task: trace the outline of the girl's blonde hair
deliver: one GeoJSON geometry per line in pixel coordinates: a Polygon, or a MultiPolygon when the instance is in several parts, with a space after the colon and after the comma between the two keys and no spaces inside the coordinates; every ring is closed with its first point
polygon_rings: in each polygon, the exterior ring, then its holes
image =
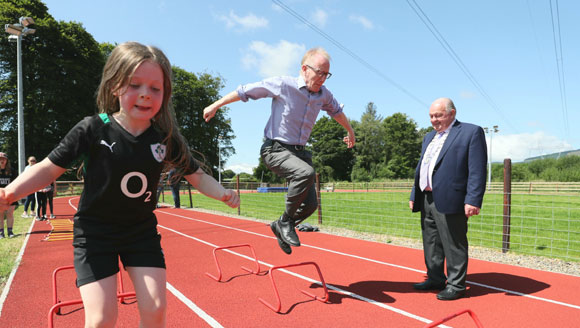
{"type": "Polygon", "coordinates": [[[112,114],[120,110],[118,94],[122,89],[128,85],[137,67],[145,61],[150,61],[158,64],[163,72],[164,95],[160,110],[152,120],[152,125],[166,135],[163,142],[166,146],[166,154],[174,154],[173,158],[165,158],[165,164],[178,168],[179,176],[183,175],[183,169],[189,167],[191,156],[187,143],[179,131],[171,100],[172,90],[172,69],[169,60],[161,50],[153,46],[147,46],[137,42],[126,42],[115,47],[107,61],[104,67],[101,81],[97,93],[97,103],[100,113],[112,114]]]}

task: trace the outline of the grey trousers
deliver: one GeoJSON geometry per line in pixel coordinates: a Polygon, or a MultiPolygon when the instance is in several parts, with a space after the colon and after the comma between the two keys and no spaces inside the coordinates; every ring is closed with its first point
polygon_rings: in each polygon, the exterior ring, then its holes
{"type": "Polygon", "coordinates": [[[467,272],[468,261],[467,218],[464,213],[450,214],[445,214],[441,213],[436,209],[432,193],[424,193],[423,207],[421,210],[421,224],[425,262],[427,269],[428,280],[429,279],[437,283],[444,283],[447,279],[447,285],[456,290],[465,290],[465,284],[467,272]],[[445,259],[447,262],[447,278],[444,272],[444,265],[445,259]]]}
{"type": "Polygon", "coordinates": [[[315,187],[315,172],[312,162],[312,156],[310,152],[303,149],[298,151],[294,146],[286,145],[274,140],[266,139],[261,148],[260,154],[267,167],[273,172],[279,176],[286,179],[288,183],[288,191],[286,199],[286,205],[285,214],[297,224],[305,220],[316,210],[318,205],[315,187]]]}

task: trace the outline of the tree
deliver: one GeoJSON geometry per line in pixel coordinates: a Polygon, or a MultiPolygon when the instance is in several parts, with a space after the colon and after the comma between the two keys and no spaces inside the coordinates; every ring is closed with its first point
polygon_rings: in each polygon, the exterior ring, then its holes
{"type": "Polygon", "coordinates": [[[221,156],[222,166],[228,157],[235,153],[231,140],[235,138],[227,114],[229,109],[223,106],[209,123],[205,123],[203,116],[203,109],[219,98],[219,90],[223,88],[222,78],[203,73],[196,75],[174,66],[173,69],[174,79],[172,100],[180,130],[199,160],[208,164],[217,179],[218,161],[221,156]],[[221,151],[219,157],[217,151],[221,151]]]}
{"type": "Polygon", "coordinates": [[[253,169],[253,175],[256,179],[257,181],[267,183],[283,183],[284,181],[283,179],[268,169],[263,160],[260,156],[259,158],[259,163],[257,167],[253,169]]]}
{"type": "Polygon", "coordinates": [[[233,170],[229,169],[225,170],[221,173],[223,179],[231,179],[236,176],[236,174],[233,170]]]}
{"type": "Polygon", "coordinates": [[[377,114],[376,106],[371,102],[369,102],[365,111],[361,117],[361,122],[353,125],[357,141],[355,145],[355,162],[352,173],[352,179],[356,181],[368,181],[373,178],[383,160],[384,154],[384,142],[383,131],[381,128],[382,117],[377,114]]]}
{"type": "Polygon", "coordinates": [[[420,128],[418,131],[418,137],[420,141],[421,144],[423,139],[423,138],[430,132],[434,130],[435,129],[431,126],[430,126],[426,128],[420,128]]]}
{"type": "MultiPolygon", "coordinates": [[[[20,16],[29,16],[35,20],[36,33],[25,37],[22,41],[24,113],[24,127],[26,155],[35,155],[39,160],[47,155],[76,123],[86,116],[96,113],[95,92],[98,86],[105,59],[97,42],[79,23],[58,22],[47,12],[47,8],[42,2],[34,0],[7,0],[0,3],[0,22],[17,22],[20,16]]],[[[0,75],[3,79],[0,85],[0,141],[11,158],[17,158],[17,70],[16,65],[17,57],[15,44],[7,42],[7,38],[0,38],[0,75]]]]}
{"type": "Polygon", "coordinates": [[[382,126],[384,138],[384,162],[386,166],[386,176],[380,176],[392,179],[413,178],[417,163],[420,157],[421,145],[422,141],[418,131],[416,122],[403,113],[396,113],[384,119],[382,126]]]}
{"type": "Polygon", "coordinates": [[[257,181],[253,175],[244,172],[240,172],[242,173],[239,173],[240,181],[243,182],[257,182],[257,181]]]}
{"type": "Polygon", "coordinates": [[[339,181],[350,180],[350,176],[354,162],[354,154],[352,150],[347,148],[343,140],[346,133],[343,127],[333,119],[323,115],[315,124],[312,131],[309,142],[312,146],[313,158],[313,163],[316,170],[321,176],[321,181],[339,181]]]}

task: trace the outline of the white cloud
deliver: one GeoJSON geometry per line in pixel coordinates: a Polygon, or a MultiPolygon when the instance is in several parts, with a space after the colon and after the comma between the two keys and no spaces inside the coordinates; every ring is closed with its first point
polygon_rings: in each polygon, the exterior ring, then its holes
{"type": "Polygon", "coordinates": [[[253,169],[257,166],[245,163],[239,163],[241,164],[236,164],[230,165],[225,167],[226,170],[231,170],[235,172],[237,174],[244,172],[244,173],[253,174],[253,169]]]}
{"type": "Polygon", "coordinates": [[[228,16],[224,15],[217,16],[217,18],[225,23],[227,28],[230,29],[242,30],[242,31],[255,29],[268,27],[269,21],[265,18],[256,16],[252,13],[242,17],[235,14],[233,10],[231,10],[228,16]]]}
{"type": "MultiPolygon", "coordinates": [[[[506,158],[511,158],[512,162],[518,162],[530,157],[554,153],[561,151],[573,150],[571,145],[565,141],[549,135],[542,131],[533,133],[526,133],[510,135],[494,134],[492,139],[491,150],[492,162],[502,162],[506,158]]],[[[486,137],[489,153],[490,140],[488,134],[486,137]]]]}
{"type": "Polygon", "coordinates": [[[282,40],[277,45],[271,45],[261,41],[252,41],[246,50],[241,62],[246,70],[256,70],[262,78],[283,75],[290,75],[294,76],[298,74],[300,61],[305,51],[305,45],[297,44],[282,40]]]}
{"type": "Polygon", "coordinates": [[[310,16],[311,16],[311,22],[318,27],[322,28],[326,26],[328,19],[328,14],[324,11],[320,9],[316,9],[310,16]]]}
{"type": "Polygon", "coordinates": [[[350,15],[349,18],[350,21],[358,24],[362,25],[364,29],[370,30],[374,29],[374,23],[364,16],[360,15],[350,15]]]}

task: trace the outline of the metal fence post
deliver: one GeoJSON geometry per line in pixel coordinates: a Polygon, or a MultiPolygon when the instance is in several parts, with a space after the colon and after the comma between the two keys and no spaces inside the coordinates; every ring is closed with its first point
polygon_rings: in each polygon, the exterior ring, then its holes
{"type": "Polygon", "coordinates": [[[504,176],[503,199],[503,225],[502,248],[502,252],[505,253],[509,250],[510,244],[510,232],[511,210],[511,159],[507,158],[509,159],[504,159],[504,176]]]}
{"type": "Polygon", "coordinates": [[[316,191],[318,203],[318,223],[321,224],[322,224],[322,210],[321,201],[320,182],[320,174],[318,173],[316,173],[316,191]]]}
{"type": "Polygon", "coordinates": [[[189,182],[187,183],[189,198],[190,204],[190,208],[193,208],[192,198],[191,191],[191,185],[189,182]]]}
{"type": "MultiPolygon", "coordinates": [[[[238,195],[239,198],[241,199],[240,188],[240,181],[239,174],[235,176],[237,177],[236,181],[236,187],[238,195]]],[[[241,215],[241,201],[237,209],[238,213],[238,215],[241,215]]]]}

